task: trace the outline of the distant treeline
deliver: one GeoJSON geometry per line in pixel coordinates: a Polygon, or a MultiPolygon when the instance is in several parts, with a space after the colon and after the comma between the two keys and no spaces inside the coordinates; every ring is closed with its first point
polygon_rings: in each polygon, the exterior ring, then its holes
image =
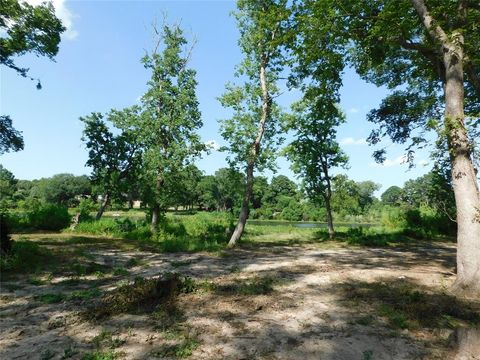
{"type": "MultiPolygon", "coordinates": [[[[335,220],[340,221],[360,223],[379,223],[391,229],[402,228],[409,228],[419,232],[452,233],[455,229],[454,217],[455,211],[453,192],[445,176],[435,170],[423,176],[406,182],[403,188],[393,186],[387,189],[381,194],[380,199],[374,195],[381,187],[372,181],[355,182],[344,175],[333,176],[332,187],[332,208],[335,220]]],[[[65,208],[73,208],[77,211],[89,212],[96,211],[101,207],[103,194],[93,185],[87,176],[75,176],[71,174],[58,174],[51,177],[34,180],[18,180],[6,169],[0,166],[0,182],[1,208],[9,208],[11,212],[26,212],[39,211],[47,205],[52,213],[52,205],[65,208]]],[[[245,180],[242,174],[229,168],[222,168],[216,171],[214,175],[204,175],[195,165],[188,165],[177,180],[175,191],[169,194],[168,208],[172,210],[223,211],[237,215],[241,205],[245,180]]],[[[326,215],[325,206],[308,198],[302,188],[285,175],[276,175],[270,181],[264,176],[256,176],[254,183],[250,215],[251,219],[264,219],[296,221],[325,221],[326,215]]],[[[110,209],[121,209],[133,207],[133,200],[142,200],[142,187],[136,187],[127,192],[123,193],[111,202],[110,209]]]]}

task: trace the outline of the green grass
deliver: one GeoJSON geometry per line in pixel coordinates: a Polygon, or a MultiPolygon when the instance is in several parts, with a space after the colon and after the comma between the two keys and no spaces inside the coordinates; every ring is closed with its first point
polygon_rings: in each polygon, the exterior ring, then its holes
{"type": "Polygon", "coordinates": [[[274,290],[273,286],[279,282],[278,280],[272,277],[256,277],[252,279],[244,280],[238,280],[229,284],[215,285],[214,289],[218,294],[225,295],[242,295],[246,296],[255,295],[264,295],[272,293],[274,290]]]}
{"type": "Polygon", "coordinates": [[[113,351],[107,351],[105,352],[101,351],[94,351],[96,352],[92,352],[85,354],[82,358],[82,360],[114,360],[118,358],[118,354],[113,351]]]}
{"type": "Polygon", "coordinates": [[[66,300],[66,298],[65,294],[59,293],[45,293],[47,294],[43,294],[34,296],[34,299],[44,304],[52,304],[59,303],[65,300],[66,300]]]}
{"type": "Polygon", "coordinates": [[[176,344],[170,345],[172,344],[167,344],[152,352],[151,356],[158,357],[173,357],[179,359],[187,358],[191,356],[196,348],[200,345],[199,341],[193,338],[186,338],[186,339],[176,344]]]}
{"type": "Polygon", "coordinates": [[[41,247],[36,243],[29,241],[13,241],[11,253],[7,255],[1,255],[0,260],[0,271],[10,273],[34,273],[38,271],[43,267],[45,263],[52,261],[52,255],[50,251],[43,247],[41,247]]]}

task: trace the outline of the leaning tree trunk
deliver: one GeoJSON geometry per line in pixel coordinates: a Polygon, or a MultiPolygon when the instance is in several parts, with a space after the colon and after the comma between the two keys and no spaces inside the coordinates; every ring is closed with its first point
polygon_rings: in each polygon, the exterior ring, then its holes
{"type": "Polygon", "coordinates": [[[461,31],[455,31],[448,36],[428,10],[424,0],[411,0],[413,5],[432,40],[440,46],[440,52],[443,56],[443,63],[445,70],[445,127],[448,139],[448,146],[451,159],[452,171],[452,181],[457,211],[457,278],[452,289],[458,294],[475,297],[480,295],[480,195],[474,166],[471,154],[471,147],[464,121],[464,39],[461,31]]]}
{"type": "Polygon", "coordinates": [[[474,166],[471,155],[471,144],[464,123],[464,92],[462,60],[464,55],[458,50],[454,52],[450,51],[444,53],[444,60],[446,71],[445,96],[445,126],[447,130],[448,142],[452,165],[452,181],[457,211],[457,278],[453,289],[458,293],[470,296],[480,296],[480,195],[474,166]]]}
{"type": "Polygon", "coordinates": [[[97,221],[100,220],[109,202],[110,198],[108,192],[102,200],[102,202],[98,211],[95,218],[97,221]]]}
{"type": "Polygon", "coordinates": [[[253,191],[254,171],[255,163],[260,150],[260,144],[265,130],[265,126],[270,113],[271,101],[268,89],[266,75],[266,67],[269,60],[263,55],[260,70],[260,81],[262,93],[262,113],[257,132],[257,135],[251,147],[250,159],[248,160],[247,171],[246,187],[238,222],[234,231],[228,243],[228,247],[233,247],[242,236],[249,213],[249,206],[253,191]]]}
{"type": "Polygon", "coordinates": [[[252,197],[253,191],[253,182],[254,178],[253,174],[254,170],[254,161],[250,161],[247,167],[247,173],[246,188],[239,217],[237,224],[228,244],[228,247],[233,247],[241,237],[243,233],[249,213],[249,207],[250,201],[252,197]]]}

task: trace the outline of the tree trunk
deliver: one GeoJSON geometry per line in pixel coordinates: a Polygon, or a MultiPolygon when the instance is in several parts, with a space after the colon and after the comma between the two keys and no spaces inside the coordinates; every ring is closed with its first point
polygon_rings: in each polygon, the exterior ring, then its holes
{"type": "Polygon", "coordinates": [[[254,163],[252,162],[248,164],[247,171],[247,177],[246,188],[238,221],[234,231],[228,243],[228,247],[233,247],[241,237],[243,233],[249,213],[249,206],[253,191],[253,185],[254,175],[253,177],[254,163]]]}
{"type": "Polygon", "coordinates": [[[453,289],[457,294],[475,297],[480,296],[480,195],[474,166],[471,155],[471,147],[464,121],[464,39],[460,30],[447,35],[438,23],[429,12],[424,0],[411,0],[414,7],[433,41],[440,44],[440,52],[443,56],[443,62],[445,69],[445,127],[448,139],[448,144],[452,167],[452,181],[457,211],[457,277],[453,289]]]}
{"type": "Polygon", "coordinates": [[[160,215],[160,206],[157,204],[152,207],[152,216],[151,223],[150,227],[152,232],[155,232],[157,229],[159,221],[160,215]]]}
{"type": "Polygon", "coordinates": [[[103,197],[102,202],[98,211],[95,218],[97,221],[100,220],[109,202],[109,194],[106,194],[104,198],[103,197]]]}
{"type": "Polygon", "coordinates": [[[335,238],[335,232],[333,223],[333,219],[331,206],[330,201],[330,196],[325,196],[325,203],[327,215],[327,226],[330,240],[335,238]]]}
{"type": "Polygon", "coordinates": [[[455,332],[452,339],[454,343],[455,351],[455,357],[452,359],[458,360],[473,359],[477,359],[480,352],[480,328],[458,328],[455,332]]]}
{"type": "MultiPolygon", "coordinates": [[[[150,227],[152,232],[156,232],[159,223],[160,217],[160,205],[158,204],[158,200],[156,199],[154,204],[152,208],[152,216],[151,223],[150,227]]],[[[162,179],[158,178],[156,183],[156,187],[157,195],[162,189],[163,182],[162,179]]]]}
{"type": "Polygon", "coordinates": [[[0,255],[4,256],[11,252],[12,242],[9,234],[9,230],[7,222],[6,217],[3,213],[0,212],[0,255]]]}
{"type": "Polygon", "coordinates": [[[267,84],[266,71],[266,67],[269,59],[265,56],[262,56],[260,68],[260,82],[262,93],[262,113],[257,132],[257,135],[251,147],[251,151],[250,158],[247,165],[247,182],[241,210],[238,222],[228,244],[228,247],[233,247],[242,236],[248,216],[249,210],[249,205],[253,191],[254,169],[256,160],[260,150],[260,145],[265,129],[266,123],[269,117],[271,102],[267,84]]]}
{"type": "Polygon", "coordinates": [[[331,199],[332,195],[331,186],[331,182],[329,174],[328,162],[325,158],[321,157],[320,160],[324,177],[326,181],[326,186],[324,190],[324,198],[327,214],[327,226],[330,240],[335,238],[335,232],[333,223],[333,219],[331,205],[331,199]]]}
{"type": "Polygon", "coordinates": [[[444,53],[444,60],[446,71],[445,96],[445,123],[452,166],[452,181],[457,211],[457,278],[453,288],[455,292],[468,296],[480,296],[480,195],[474,166],[471,155],[471,146],[464,123],[464,97],[463,68],[462,64],[463,56],[461,49],[457,49],[455,53],[450,51],[444,53]]]}

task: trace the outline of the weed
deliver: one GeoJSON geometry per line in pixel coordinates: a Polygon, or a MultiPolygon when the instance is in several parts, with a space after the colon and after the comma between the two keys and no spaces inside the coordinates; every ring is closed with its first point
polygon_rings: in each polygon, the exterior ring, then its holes
{"type": "Polygon", "coordinates": [[[47,294],[43,294],[34,296],[34,299],[44,304],[50,304],[59,303],[65,300],[66,298],[64,294],[60,293],[45,293],[47,294]]]}
{"type": "Polygon", "coordinates": [[[125,267],[130,268],[134,267],[143,266],[147,264],[147,262],[143,260],[136,258],[131,258],[126,262],[125,267]]]}
{"type": "Polygon", "coordinates": [[[97,351],[85,354],[82,358],[82,360],[114,360],[118,358],[118,354],[113,351],[104,352],[98,351],[97,351]]]}
{"type": "Polygon", "coordinates": [[[273,292],[273,286],[275,281],[272,277],[267,277],[261,278],[257,277],[249,281],[237,281],[237,282],[225,285],[219,285],[216,287],[216,291],[221,294],[240,295],[264,295],[273,292]]]}
{"type": "Polygon", "coordinates": [[[97,288],[91,288],[93,289],[81,290],[73,291],[68,297],[69,300],[86,300],[101,296],[102,292],[97,288]]]}
{"type": "Polygon", "coordinates": [[[92,339],[92,341],[96,348],[99,349],[105,347],[112,349],[122,346],[125,342],[126,341],[118,337],[114,337],[111,331],[102,330],[99,334],[92,339]]]}
{"type": "Polygon", "coordinates": [[[48,360],[54,357],[55,355],[55,353],[49,349],[46,349],[42,351],[40,355],[40,360],[48,360]]]}
{"type": "Polygon", "coordinates": [[[69,347],[64,349],[64,354],[63,354],[61,359],[68,359],[72,357],[78,353],[78,352],[74,347],[70,346],[69,347]]]}
{"type": "Polygon", "coordinates": [[[113,273],[113,275],[118,276],[127,276],[129,275],[129,271],[123,268],[114,268],[113,273]]]}
{"type": "Polygon", "coordinates": [[[367,351],[363,351],[362,356],[362,360],[372,360],[373,358],[373,351],[371,350],[365,350],[367,351]]]}
{"type": "Polygon", "coordinates": [[[165,279],[155,278],[151,279],[137,278],[133,284],[123,285],[110,293],[105,295],[100,302],[83,313],[84,317],[98,319],[108,317],[112,315],[125,313],[152,312],[160,304],[173,304],[181,283],[177,275],[167,275],[165,279]]]}
{"type": "Polygon", "coordinates": [[[47,284],[47,282],[46,281],[39,278],[30,278],[28,281],[28,283],[32,285],[39,286],[47,284]]]}
{"type": "Polygon", "coordinates": [[[363,316],[355,320],[355,323],[360,325],[367,326],[371,325],[373,323],[374,319],[374,317],[370,315],[366,315],[368,316],[363,316]]]}
{"type": "Polygon", "coordinates": [[[160,357],[166,357],[185,358],[190,357],[193,353],[193,352],[200,344],[196,339],[188,338],[178,344],[170,345],[164,345],[159,349],[153,352],[151,356],[160,357]]]}
{"type": "Polygon", "coordinates": [[[36,243],[29,241],[14,241],[12,245],[12,249],[10,254],[6,256],[4,255],[0,256],[0,272],[25,273],[35,273],[51,261],[51,253],[46,249],[41,247],[36,243]]]}

